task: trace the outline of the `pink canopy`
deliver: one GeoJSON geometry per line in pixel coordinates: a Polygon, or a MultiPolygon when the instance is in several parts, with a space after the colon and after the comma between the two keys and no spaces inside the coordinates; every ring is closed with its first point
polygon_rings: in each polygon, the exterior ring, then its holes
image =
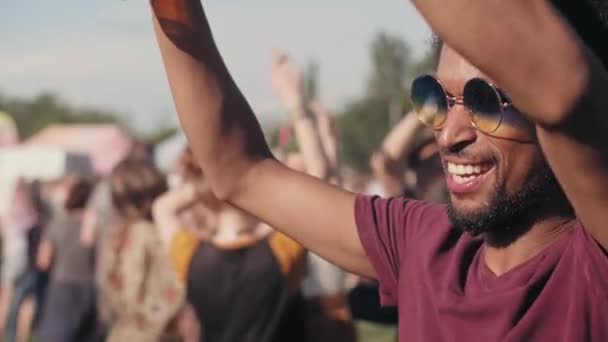
{"type": "Polygon", "coordinates": [[[88,155],[92,162],[95,172],[101,175],[108,175],[116,165],[127,156],[133,146],[133,141],[119,126],[111,124],[89,125],[51,125],[31,137],[24,142],[24,146],[31,146],[54,147],[62,149],[68,152],[75,152],[88,155]]]}

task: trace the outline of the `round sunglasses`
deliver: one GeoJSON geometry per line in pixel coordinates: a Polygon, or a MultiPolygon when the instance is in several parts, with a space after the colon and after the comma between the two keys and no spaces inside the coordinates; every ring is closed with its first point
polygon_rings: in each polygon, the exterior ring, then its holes
{"type": "Polygon", "coordinates": [[[512,104],[506,95],[492,84],[482,78],[473,78],[464,85],[463,96],[457,97],[450,95],[438,79],[430,75],[424,75],[415,79],[412,85],[411,98],[418,117],[423,123],[436,129],[441,129],[449,111],[456,105],[463,105],[469,113],[472,125],[480,131],[486,133],[493,133],[499,128],[503,120],[503,111],[512,104]]]}

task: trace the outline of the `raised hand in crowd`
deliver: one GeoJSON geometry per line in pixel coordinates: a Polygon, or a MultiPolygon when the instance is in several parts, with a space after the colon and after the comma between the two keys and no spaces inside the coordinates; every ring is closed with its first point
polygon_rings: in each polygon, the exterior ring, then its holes
{"type": "Polygon", "coordinates": [[[295,136],[305,165],[306,172],[315,177],[322,179],[327,179],[329,175],[329,168],[328,159],[325,153],[317,125],[314,118],[308,109],[308,105],[304,101],[302,90],[302,82],[300,70],[293,60],[285,52],[276,52],[272,69],[272,85],[275,92],[283,104],[290,113],[292,123],[295,132],[295,136]]]}
{"type": "Polygon", "coordinates": [[[370,159],[370,165],[375,177],[382,183],[387,196],[396,196],[401,195],[413,189],[408,189],[408,185],[404,176],[407,168],[406,161],[414,149],[416,140],[421,134],[430,133],[417,117],[415,113],[408,113],[403,118],[389,133],[383,141],[381,146],[377,151],[373,153],[370,159]]]}

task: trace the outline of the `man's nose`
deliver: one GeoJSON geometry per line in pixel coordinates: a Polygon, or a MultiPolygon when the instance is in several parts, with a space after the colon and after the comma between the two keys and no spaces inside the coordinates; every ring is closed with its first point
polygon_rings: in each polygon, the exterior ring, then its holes
{"type": "Polygon", "coordinates": [[[458,104],[451,108],[441,128],[436,131],[436,136],[437,142],[441,150],[453,153],[458,152],[466,147],[476,141],[478,132],[471,122],[471,118],[470,115],[463,105],[458,104]]]}

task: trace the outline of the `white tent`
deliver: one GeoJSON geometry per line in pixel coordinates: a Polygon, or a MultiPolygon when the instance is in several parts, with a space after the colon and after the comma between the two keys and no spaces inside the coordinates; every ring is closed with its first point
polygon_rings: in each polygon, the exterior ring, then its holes
{"type": "Polygon", "coordinates": [[[0,215],[5,213],[12,196],[16,182],[20,177],[30,180],[53,180],[58,178],[67,173],[75,173],[85,175],[89,175],[93,173],[92,163],[87,155],[83,154],[68,152],[58,148],[42,147],[29,146],[31,147],[18,146],[0,149],[0,215]]]}
{"type": "Polygon", "coordinates": [[[45,128],[26,140],[23,144],[27,146],[36,147],[51,147],[79,154],[83,154],[89,156],[93,168],[97,174],[105,176],[109,175],[115,166],[121,161],[130,153],[133,143],[131,139],[119,126],[112,124],[68,124],[64,125],[51,125],[45,128]]]}

